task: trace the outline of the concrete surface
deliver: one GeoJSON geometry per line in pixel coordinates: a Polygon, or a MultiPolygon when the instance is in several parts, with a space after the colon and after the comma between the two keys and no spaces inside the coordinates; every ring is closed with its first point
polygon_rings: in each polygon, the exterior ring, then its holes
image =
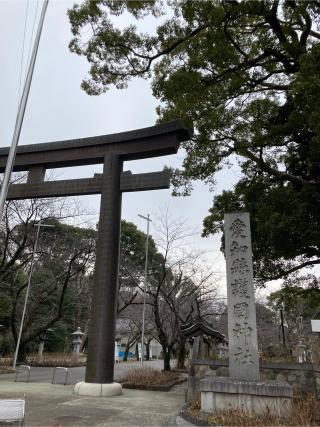
{"type": "Polygon", "coordinates": [[[176,419],[176,415],[184,403],[185,384],[180,384],[169,392],[159,392],[123,389],[123,395],[112,397],[86,397],[73,395],[73,385],[54,385],[43,383],[17,383],[0,381],[0,398],[6,398],[25,397],[26,403],[26,411],[25,426],[155,426],[167,426],[172,419],[176,419]]]}
{"type": "MultiPolygon", "coordinates": [[[[52,367],[31,367],[30,382],[51,382],[54,368],[52,367]]],[[[119,381],[122,376],[130,369],[138,368],[142,365],[137,361],[130,362],[124,363],[116,363],[114,366],[114,380],[119,381]]],[[[79,382],[84,381],[85,375],[85,367],[75,367],[71,368],[68,368],[69,372],[68,377],[68,384],[75,384],[79,382]]],[[[159,370],[163,369],[163,360],[155,360],[151,361],[145,362],[145,366],[154,368],[159,370]]],[[[58,369],[55,376],[55,383],[63,383],[65,378],[64,372],[58,369]]],[[[14,381],[15,374],[0,374],[0,382],[4,380],[9,381],[14,381]]],[[[18,381],[24,381],[26,377],[26,372],[21,372],[18,377],[18,381]]]]}
{"type": "Polygon", "coordinates": [[[75,395],[90,396],[101,397],[101,396],[105,397],[109,397],[122,395],[122,388],[121,384],[115,382],[107,384],[94,383],[90,383],[82,381],[76,384],[73,391],[75,395]]]}
{"type": "MultiPolygon", "coordinates": [[[[177,417],[177,413],[184,404],[185,389],[186,383],[178,384],[170,392],[161,392],[123,389],[123,395],[110,397],[91,397],[74,395],[73,391],[75,383],[84,379],[85,368],[71,368],[69,373],[70,383],[66,386],[62,385],[65,376],[56,377],[58,384],[51,385],[53,368],[32,368],[30,382],[14,382],[14,374],[0,374],[0,399],[17,398],[26,398],[26,411],[25,426],[125,426],[179,426],[188,425],[184,420],[177,417]]],[[[115,364],[115,379],[119,379],[125,371],[140,366],[138,362],[115,364]]],[[[148,362],[148,366],[162,368],[163,361],[148,362]]]]}

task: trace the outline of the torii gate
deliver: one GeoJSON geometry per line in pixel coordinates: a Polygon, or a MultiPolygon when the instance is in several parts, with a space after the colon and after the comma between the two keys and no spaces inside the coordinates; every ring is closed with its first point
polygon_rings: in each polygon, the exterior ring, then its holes
{"type": "MultiPolygon", "coordinates": [[[[15,159],[14,171],[28,171],[27,183],[21,184],[12,184],[9,189],[8,200],[17,199],[40,198],[101,194],[101,200],[91,314],[91,320],[88,337],[88,350],[85,383],[78,383],[75,388],[76,393],[88,395],[110,395],[121,394],[121,386],[113,382],[114,374],[114,349],[117,294],[122,192],[141,191],[169,188],[169,171],[134,174],[122,171],[123,161],[134,160],[178,153],[179,143],[190,139],[192,131],[183,127],[179,120],[151,127],[115,134],[55,142],[20,146],[15,159]],[[95,174],[93,178],[75,179],[48,182],[44,181],[46,169],[104,163],[103,174],[95,174]]],[[[0,148],[0,174],[5,169],[9,148],[0,148]]]]}

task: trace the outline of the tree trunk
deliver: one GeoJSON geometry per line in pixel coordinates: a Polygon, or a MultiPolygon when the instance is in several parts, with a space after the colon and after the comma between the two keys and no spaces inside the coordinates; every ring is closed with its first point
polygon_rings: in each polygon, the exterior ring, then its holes
{"type": "Polygon", "coordinates": [[[125,349],[123,358],[123,362],[127,362],[129,350],[130,349],[130,345],[129,341],[127,341],[125,349]]]}
{"type": "Polygon", "coordinates": [[[164,348],[163,349],[163,353],[164,367],[164,371],[171,371],[170,361],[171,357],[171,351],[164,348]]]}
{"type": "Polygon", "coordinates": [[[185,369],[185,360],[186,356],[185,341],[181,341],[183,342],[179,342],[179,344],[177,354],[178,352],[177,359],[177,369],[185,369]]]}
{"type": "Polygon", "coordinates": [[[146,360],[149,361],[150,359],[150,342],[148,342],[145,344],[146,348],[146,360]]]}
{"type": "Polygon", "coordinates": [[[141,360],[139,358],[139,354],[138,343],[136,343],[136,357],[137,361],[141,360]]]}
{"type": "Polygon", "coordinates": [[[26,363],[26,358],[27,354],[26,347],[23,343],[20,343],[19,350],[17,358],[17,362],[20,363],[26,363]]]}

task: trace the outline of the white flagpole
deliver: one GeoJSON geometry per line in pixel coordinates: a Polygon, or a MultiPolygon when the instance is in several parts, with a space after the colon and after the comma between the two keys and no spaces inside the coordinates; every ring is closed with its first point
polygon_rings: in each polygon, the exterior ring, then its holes
{"type": "Polygon", "coordinates": [[[22,126],[27,103],[33,75],[42,29],[45,16],[49,0],[44,0],[43,3],[41,14],[35,39],[32,53],[24,87],[17,114],[14,132],[11,145],[9,152],[1,189],[0,194],[0,221],[2,220],[5,202],[6,200],[12,171],[15,159],[18,144],[22,126]]]}

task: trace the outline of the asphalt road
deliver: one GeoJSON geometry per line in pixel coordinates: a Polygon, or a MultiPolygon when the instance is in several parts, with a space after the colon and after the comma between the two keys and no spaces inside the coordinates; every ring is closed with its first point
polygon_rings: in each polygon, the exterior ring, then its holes
{"type": "MultiPolygon", "coordinates": [[[[28,382],[51,383],[53,375],[54,368],[50,367],[31,367],[30,380],[28,382]]],[[[115,381],[119,381],[122,376],[124,375],[127,370],[134,369],[140,367],[140,362],[135,362],[115,363],[115,373],[114,377],[115,381]]],[[[68,384],[76,384],[77,382],[84,381],[85,375],[85,367],[75,367],[71,368],[68,368],[68,384]]],[[[151,361],[145,362],[145,366],[155,368],[160,370],[163,369],[163,363],[162,359],[157,361],[151,361]]],[[[65,371],[61,370],[57,370],[55,376],[55,383],[62,384],[65,380],[65,371]]],[[[15,374],[0,374],[0,381],[14,381],[15,374]]],[[[20,369],[17,380],[25,382],[27,377],[27,369],[20,369]]]]}

